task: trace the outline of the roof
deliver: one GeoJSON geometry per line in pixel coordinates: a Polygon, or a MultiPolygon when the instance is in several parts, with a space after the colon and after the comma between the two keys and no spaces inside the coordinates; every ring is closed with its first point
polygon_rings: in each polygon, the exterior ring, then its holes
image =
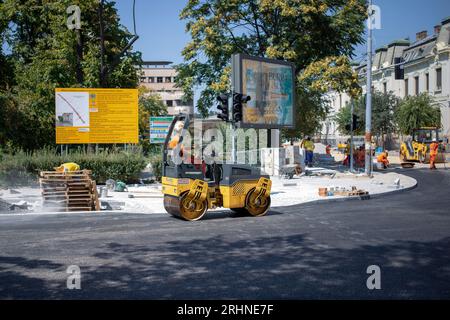
{"type": "MultiPolygon", "coordinates": [[[[411,63],[426,58],[426,57],[434,54],[437,43],[444,43],[444,45],[450,45],[450,31],[443,27],[438,34],[434,34],[412,43],[407,39],[398,39],[393,41],[387,46],[383,46],[376,49],[372,59],[374,70],[380,70],[392,66],[395,58],[402,57],[406,64],[411,63]]],[[[367,62],[364,59],[359,65],[355,67],[360,76],[364,76],[366,71],[367,62]]],[[[450,24],[450,16],[442,20],[442,25],[450,24]]]]}
{"type": "Polygon", "coordinates": [[[141,65],[149,65],[162,66],[166,66],[171,64],[174,62],[168,61],[143,61],[141,65]]]}

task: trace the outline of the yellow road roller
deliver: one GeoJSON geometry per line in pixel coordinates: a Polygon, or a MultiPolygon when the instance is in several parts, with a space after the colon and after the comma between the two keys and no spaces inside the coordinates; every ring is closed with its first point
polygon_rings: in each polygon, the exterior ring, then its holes
{"type": "Polygon", "coordinates": [[[200,220],[209,209],[213,209],[221,207],[229,208],[235,212],[252,216],[262,216],[266,214],[270,206],[271,181],[268,175],[261,174],[260,168],[242,164],[232,164],[206,161],[205,150],[201,145],[195,148],[193,127],[193,122],[187,114],[180,114],[174,117],[164,144],[163,153],[162,191],[164,195],[164,207],[169,214],[190,221],[200,220]]]}
{"type": "Polygon", "coordinates": [[[434,138],[439,142],[439,146],[438,155],[436,159],[436,163],[441,163],[445,162],[445,146],[439,138],[440,130],[435,127],[421,127],[423,128],[414,129],[412,133],[412,139],[408,141],[404,141],[401,145],[399,154],[401,162],[415,161],[423,163],[429,162],[429,153],[430,149],[429,147],[434,138]]]}

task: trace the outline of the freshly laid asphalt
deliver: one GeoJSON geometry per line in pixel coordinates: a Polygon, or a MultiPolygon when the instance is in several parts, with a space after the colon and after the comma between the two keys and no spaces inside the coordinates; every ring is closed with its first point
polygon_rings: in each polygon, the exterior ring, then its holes
{"type": "Polygon", "coordinates": [[[214,212],[197,222],[185,222],[166,215],[152,215],[113,213],[103,213],[51,215],[0,215],[0,298],[79,299],[260,299],[409,299],[450,298],[450,171],[444,170],[433,171],[412,169],[400,171],[417,179],[418,185],[414,190],[372,199],[310,204],[273,208],[267,216],[259,218],[233,216],[228,211],[214,212]],[[367,267],[375,264],[381,268],[381,290],[369,290],[366,285],[367,267]],[[75,264],[81,269],[81,290],[67,290],[67,267],[75,264]]]}

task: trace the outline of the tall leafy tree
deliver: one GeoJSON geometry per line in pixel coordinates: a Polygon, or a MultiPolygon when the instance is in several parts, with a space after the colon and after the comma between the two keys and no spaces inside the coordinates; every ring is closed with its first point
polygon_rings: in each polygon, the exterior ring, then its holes
{"type": "MultiPolygon", "coordinates": [[[[396,130],[396,124],[394,115],[397,109],[399,101],[397,97],[391,92],[385,94],[377,91],[372,93],[372,132],[374,136],[381,137],[384,144],[386,135],[394,133],[396,130]]],[[[358,124],[354,131],[355,134],[360,135],[364,134],[365,126],[365,96],[360,96],[354,100],[354,113],[358,118],[358,124]]],[[[352,120],[350,104],[347,104],[336,114],[335,119],[339,132],[346,134],[351,134],[346,128],[346,125],[349,125],[352,120]]]]}
{"type": "Polygon", "coordinates": [[[314,135],[321,126],[321,120],[326,117],[328,110],[328,102],[323,95],[316,91],[297,90],[297,97],[296,95],[297,106],[301,106],[301,112],[297,112],[295,115],[296,119],[295,118],[296,127],[292,129],[288,129],[282,130],[282,139],[290,142],[291,144],[300,137],[306,135],[314,135]]]}
{"type": "Polygon", "coordinates": [[[401,101],[395,115],[396,122],[401,133],[407,135],[411,134],[413,129],[416,129],[422,127],[441,127],[441,113],[439,107],[430,95],[423,93],[417,96],[408,96],[401,101]]]}
{"type": "Polygon", "coordinates": [[[141,86],[139,89],[139,135],[148,137],[149,123],[149,118],[153,116],[159,116],[167,114],[167,107],[161,99],[161,97],[156,93],[151,91],[145,87],[141,86]]]}
{"type": "MultiPolygon", "coordinates": [[[[193,39],[183,50],[184,62],[178,66],[179,75],[177,82],[191,99],[193,95],[193,88],[197,86],[202,88],[197,106],[202,114],[206,115],[214,100],[217,93],[229,89],[230,64],[230,56],[235,53],[244,53],[256,56],[279,59],[293,62],[296,67],[299,95],[320,93],[330,87],[340,91],[358,90],[356,75],[352,72],[348,58],[342,57],[352,55],[354,45],[360,43],[366,16],[366,5],[364,0],[231,0],[227,1],[209,0],[189,0],[180,17],[186,21],[186,29],[193,39]]],[[[313,123],[318,123],[326,109],[324,104],[317,101],[313,108],[316,112],[311,112],[311,104],[304,105],[298,104],[297,108],[300,117],[304,114],[314,118],[313,123]]],[[[311,130],[305,127],[305,132],[311,130]]]]}

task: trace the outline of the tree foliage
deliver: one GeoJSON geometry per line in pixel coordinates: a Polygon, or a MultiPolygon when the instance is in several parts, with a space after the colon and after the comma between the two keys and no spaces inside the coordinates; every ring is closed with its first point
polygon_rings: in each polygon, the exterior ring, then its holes
{"type": "MultiPolygon", "coordinates": [[[[379,136],[383,137],[385,134],[394,133],[396,129],[395,119],[394,115],[397,109],[399,99],[391,92],[385,94],[377,91],[372,93],[372,134],[375,136],[379,136]]],[[[354,132],[356,135],[360,135],[364,134],[365,128],[365,115],[366,101],[365,95],[362,95],[354,100],[354,113],[358,118],[358,125],[354,132]]],[[[346,125],[350,124],[352,118],[351,113],[351,105],[347,104],[336,114],[335,119],[339,132],[346,134],[351,134],[346,128],[346,125]]]]}
{"type": "Polygon", "coordinates": [[[282,130],[282,139],[292,142],[302,136],[307,135],[314,135],[321,126],[321,120],[325,118],[328,112],[328,101],[325,100],[323,95],[315,91],[297,90],[297,97],[296,95],[297,106],[301,106],[301,112],[296,112],[295,118],[296,127],[292,129],[286,129],[282,130]],[[318,106],[323,106],[320,108],[316,107],[318,106]]]}
{"type": "Polygon", "coordinates": [[[399,107],[394,116],[400,132],[406,135],[411,134],[412,130],[422,127],[441,127],[441,114],[440,109],[433,99],[427,93],[423,93],[417,96],[408,96],[400,102],[399,107]]]}
{"type": "MultiPolygon", "coordinates": [[[[54,143],[54,88],[59,87],[100,87],[100,40],[99,0],[65,0],[59,1],[37,0],[2,0],[0,4],[0,29],[2,45],[8,47],[8,53],[0,56],[0,68],[7,68],[9,72],[1,73],[0,84],[0,113],[8,113],[8,117],[14,118],[16,122],[8,122],[0,128],[0,139],[8,139],[0,142],[7,143],[30,150],[54,143]],[[68,16],[65,9],[74,4],[81,8],[81,31],[69,30],[66,24],[68,16]]],[[[117,54],[125,47],[132,35],[121,24],[113,1],[105,1],[103,13],[105,45],[105,64],[111,72],[107,76],[105,82],[107,87],[135,88],[139,82],[135,67],[140,61],[140,53],[130,50],[121,58],[115,69],[111,67],[117,54]]]]}
{"type": "MultiPolygon", "coordinates": [[[[180,17],[186,21],[186,29],[193,39],[183,50],[184,62],[178,66],[179,76],[176,81],[184,89],[187,96],[192,99],[194,87],[202,87],[197,106],[203,115],[208,114],[208,109],[212,107],[217,92],[229,90],[230,58],[233,53],[240,53],[289,61],[293,62],[296,67],[299,96],[313,95],[306,105],[297,104],[298,119],[305,118],[300,125],[318,123],[325,110],[324,104],[316,98],[316,94],[331,88],[341,91],[357,92],[356,75],[352,72],[348,59],[341,56],[352,56],[354,46],[362,41],[361,35],[364,29],[364,20],[366,16],[366,4],[364,0],[231,0],[227,1],[207,0],[189,0],[180,17]],[[312,101],[316,102],[313,107],[312,101]]],[[[307,126],[299,129],[305,132],[312,131],[307,126]]]]}

